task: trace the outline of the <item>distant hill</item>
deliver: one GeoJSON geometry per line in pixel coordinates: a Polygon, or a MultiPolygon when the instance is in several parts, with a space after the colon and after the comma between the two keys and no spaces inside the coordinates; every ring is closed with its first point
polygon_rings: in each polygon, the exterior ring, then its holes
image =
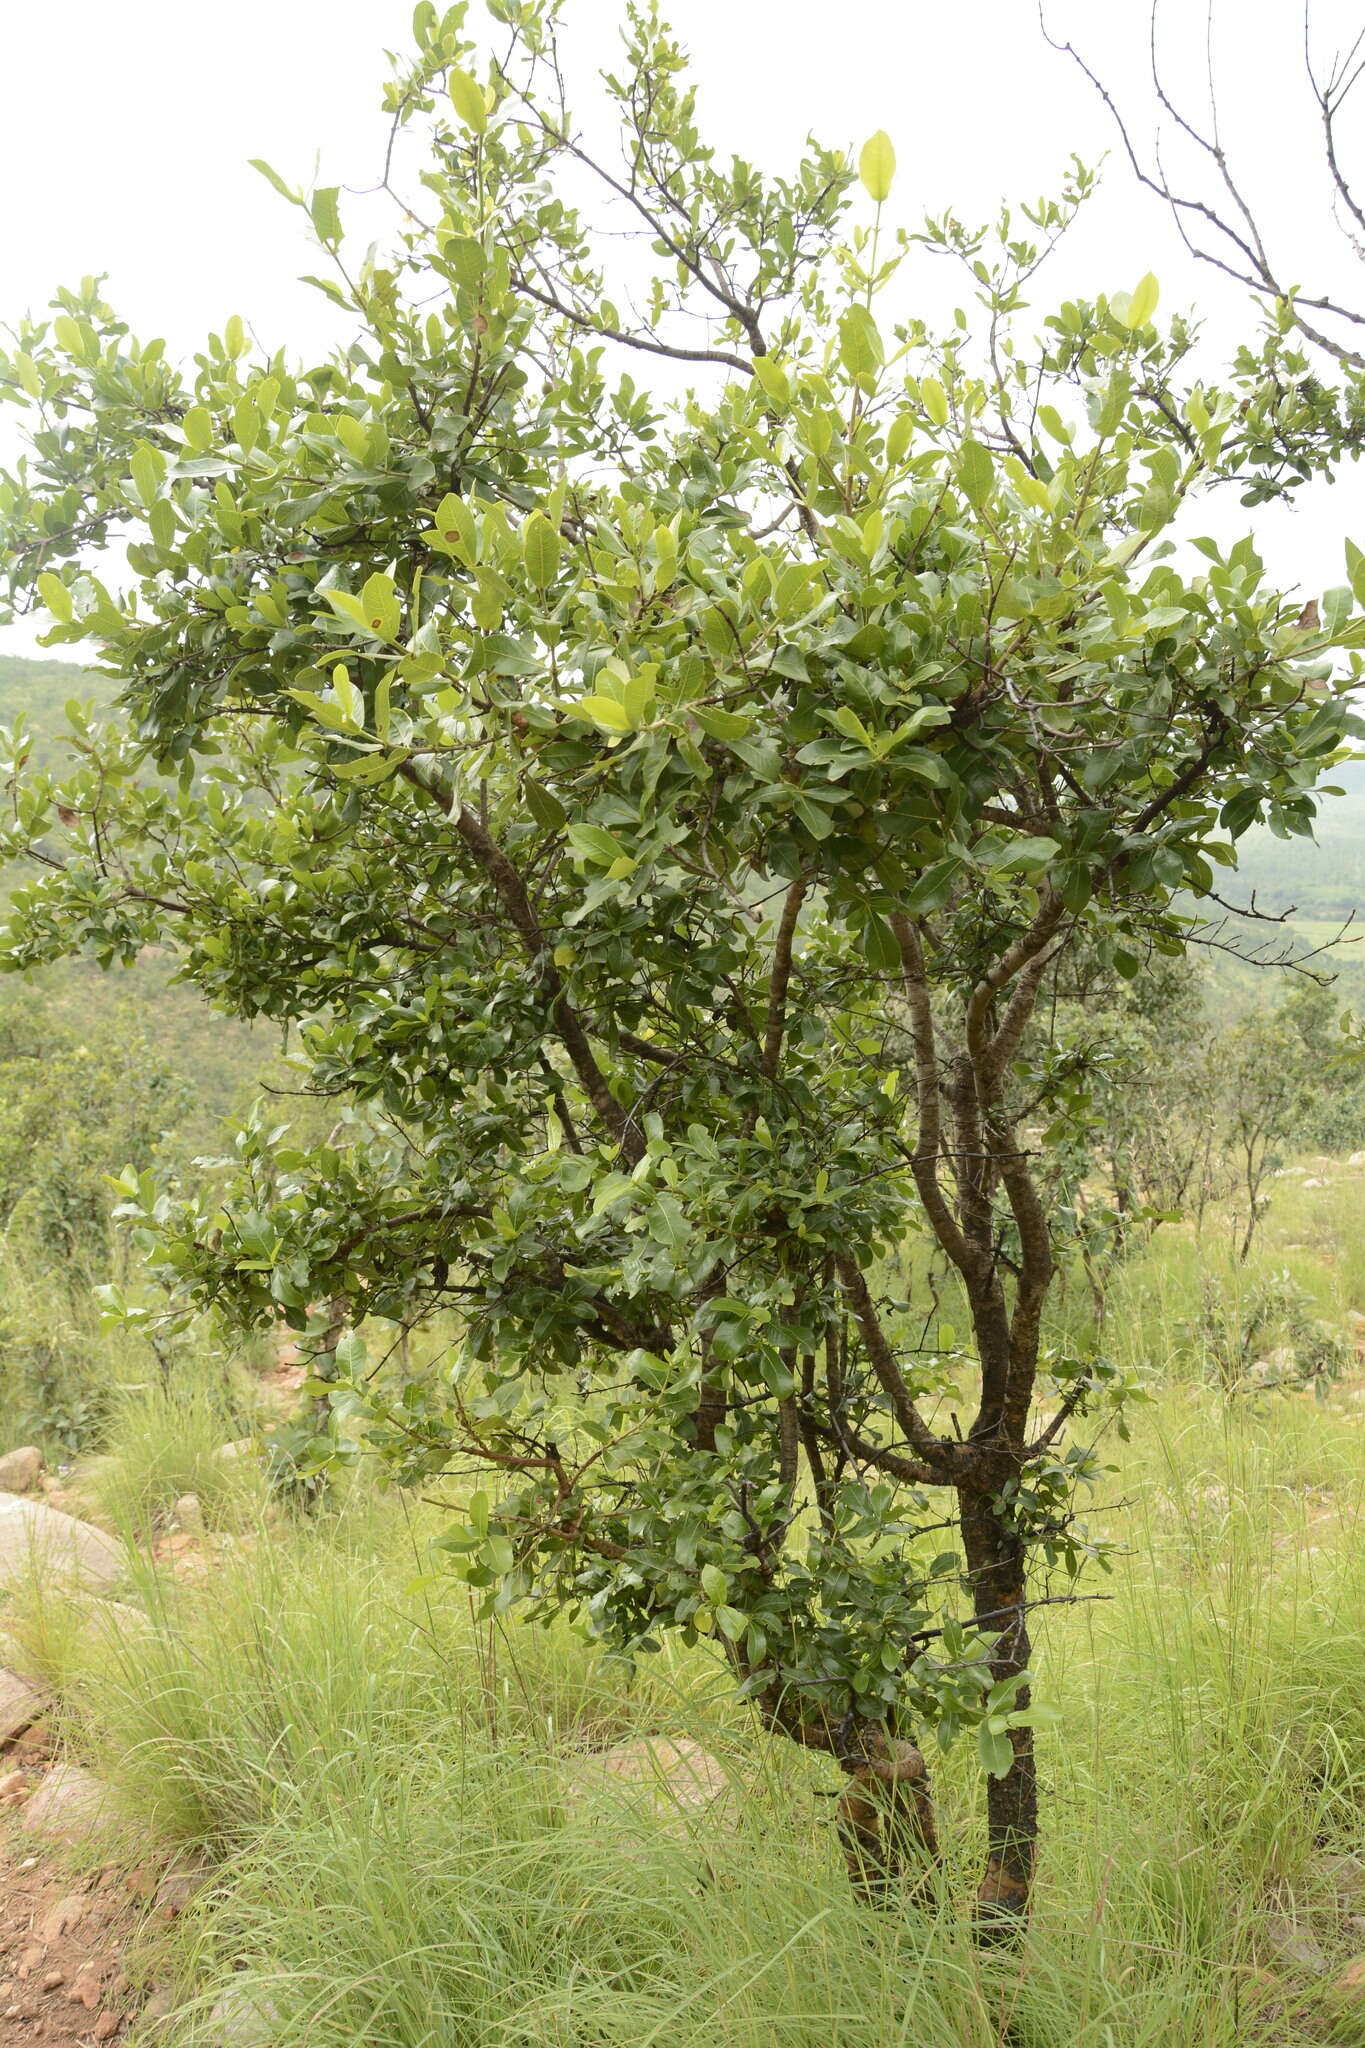
{"type": "Polygon", "coordinates": [[[22,713],[42,752],[65,728],[64,706],[71,698],[107,704],[113,693],[112,679],[71,662],[0,655],[0,725],[10,725],[22,713]]]}
{"type": "MultiPolygon", "coordinates": [[[[132,968],[101,971],[92,961],[66,961],[23,977],[0,975],[0,1009],[31,1003],[35,995],[53,1017],[75,1026],[83,1018],[94,1018],[131,1033],[154,1022],[155,1039],[174,1066],[196,1085],[198,1109],[190,1135],[200,1143],[215,1143],[218,1118],[242,1109],[253,1092],[258,1074],[269,1069],[277,1082],[278,1032],[270,1027],[254,1028],[211,1012],[193,990],[170,980],[174,962],[167,956],[149,953],[132,968]]],[[[0,655],[0,725],[9,725],[22,713],[35,740],[35,753],[41,757],[65,729],[64,705],[71,699],[109,703],[115,687],[109,677],[68,662],[0,655]]],[[[0,894],[7,887],[0,873],[0,894]]]]}
{"type": "Polygon", "coordinates": [[[1320,920],[1365,914],[1365,761],[1350,761],[1332,770],[1328,780],[1345,791],[1341,796],[1321,798],[1315,838],[1280,840],[1263,828],[1248,833],[1240,845],[1236,895],[1243,899],[1254,889],[1259,907],[1277,913],[1292,909],[1305,918],[1320,920]]]}

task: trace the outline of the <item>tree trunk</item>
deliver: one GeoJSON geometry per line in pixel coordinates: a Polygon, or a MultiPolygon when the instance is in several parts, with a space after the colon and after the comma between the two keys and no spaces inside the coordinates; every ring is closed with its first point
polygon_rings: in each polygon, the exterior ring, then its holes
{"type": "MultiPolygon", "coordinates": [[[[1014,1759],[1006,1776],[987,1778],[987,1852],[985,1872],[978,1893],[978,1927],[983,1941],[1006,1942],[1021,1933],[1028,1906],[1037,1844],[1037,1787],[1032,1728],[1025,1726],[1008,1731],[1014,1759]]],[[[999,1517],[986,1493],[964,1488],[959,1495],[962,1534],[978,1626],[998,1637],[989,1668],[993,1682],[1009,1679],[1027,1668],[1030,1652],[1026,1617],[1023,1543],[999,1517]]],[[[1014,1710],[1027,1710],[1030,1688],[1022,1687],[1013,1697],[1014,1710]]]]}
{"type": "Polygon", "coordinates": [[[930,1905],[940,1859],[932,1799],[923,1756],[915,1745],[873,1729],[868,1734],[864,1756],[840,1758],[851,1782],[838,1804],[838,1828],[854,1894],[864,1903],[882,1908],[892,1904],[906,1878],[910,1881],[905,1895],[913,1904],[930,1905]]]}

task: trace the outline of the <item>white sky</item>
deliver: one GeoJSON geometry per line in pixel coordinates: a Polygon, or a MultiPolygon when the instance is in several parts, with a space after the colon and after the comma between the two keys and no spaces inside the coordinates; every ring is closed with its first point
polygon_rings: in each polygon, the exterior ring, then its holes
{"type": "MultiPolygon", "coordinates": [[[[410,0],[66,0],[59,17],[12,0],[4,22],[0,114],[0,322],[44,304],[56,284],[107,271],[107,293],[137,333],[165,335],[171,354],[189,354],[202,334],[239,311],[264,344],[315,354],[341,333],[340,316],[296,278],[316,264],[302,221],[247,165],[264,156],[292,182],[311,182],[316,152],[323,181],[365,188],[378,172],[386,126],[378,105],[387,47],[407,48],[410,0]]],[[[1092,162],[1111,150],[1102,192],[1035,294],[1040,308],[1070,294],[1130,288],[1151,268],[1163,283],[1162,311],[1197,303],[1218,338],[1251,331],[1249,310],[1235,289],[1187,258],[1163,209],[1136,190],[1106,117],[1073,67],[1045,45],[1032,0],[960,0],[948,8],[895,0],[675,0],[671,16],[692,49],[705,125],[721,145],[761,164],[779,166],[812,130],[831,144],[858,143],[879,126],[891,133],[900,163],[891,211],[913,226],[926,210],[985,217],[1003,196],[1030,198],[1056,187],[1071,150],[1092,162]]],[[[1365,305],[1365,272],[1330,229],[1311,103],[1302,84],[1300,0],[1221,0],[1215,42],[1229,148],[1299,282],[1329,281],[1365,305]]],[[[1274,572],[1311,590],[1342,580],[1341,533],[1365,543],[1362,472],[1291,513],[1243,513],[1230,499],[1218,524],[1229,534],[1254,523],[1274,572]]],[[[1127,95],[1146,134],[1145,0],[1048,0],[1051,27],[1074,38],[1100,74],[1127,95]]],[[[616,0],[569,0],[567,45],[579,76],[616,60],[616,0]]],[[[1163,0],[1173,69],[1197,111],[1203,37],[1203,0],[1163,0]]],[[[1365,25],[1365,0],[1316,0],[1316,37],[1324,56],[1365,25]]],[[[31,627],[0,628],[0,653],[37,652],[31,627]]],[[[926,258],[927,274],[910,288],[941,304],[946,278],[926,258]]],[[[1346,132],[1365,136],[1365,89],[1346,132]]]]}

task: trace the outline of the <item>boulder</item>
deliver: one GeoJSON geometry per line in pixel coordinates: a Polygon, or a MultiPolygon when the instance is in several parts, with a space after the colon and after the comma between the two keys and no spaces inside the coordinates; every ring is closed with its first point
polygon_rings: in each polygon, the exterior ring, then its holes
{"type": "Polygon", "coordinates": [[[650,1735],[601,1751],[575,1757],[565,1777],[565,1795],[570,1805],[601,1796],[648,1811],[668,1822],[684,1822],[705,1812],[733,1820],[733,1782],[719,1759],[695,1741],[650,1735]]]}
{"type": "Polygon", "coordinates": [[[1272,1914],[1264,1925],[1264,1945],[1276,1962],[1290,1965],[1315,1975],[1323,1973],[1327,1966],[1326,1958],[1315,1936],[1308,1927],[1297,1924],[1285,1914],[1272,1914]]]}
{"type": "Polygon", "coordinates": [[[110,1816],[112,1797],[109,1787],[92,1773],[78,1765],[62,1764],[51,1768],[22,1809],[21,1822],[24,1828],[68,1841],[78,1841],[96,1829],[110,1816]]]}
{"type": "Polygon", "coordinates": [[[1365,2008],[1365,1956],[1354,1960],[1345,1967],[1336,1978],[1331,1987],[1332,2000],[1339,2005],[1354,2008],[1365,2008]]]}
{"type": "Polygon", "coordinates": [[[43,1689],[8,1669],[0,1668],[0,1744],[8,1743],[34,1722],[47,1707],[50,1695],[43,1689]]]}
{"type": "Polygon", "coordinates": [[[173,1511],[173,1518],[183,1532],[202,1532],[204,1524],[203,1510],[199,1497],[193,1493],[186,1493],[175,1500],[173,1511]]]}
{"type": "Polygon", "coordinates": [[[34,1574],[75,1579],[91,1585],[110,1584],[120,1576],[123,1568],[120,1552],[110,1538],[92,1526],[43,1503],[0,1492],[0,1587],[11,1586],[34,1574]]]}
{"type": "Polygon", "coordinates": [[[231,1464],[250,1458],[255,1453],[256,1445],[252,1439],[246,1438],[227,1442],[217,1448],[213,1455],[216,1462],[231,1464]]]}
{"type": "Polygon", "coordinates": [[[1319,1867],[1338,1899],[1347,1904],[1365,1903],[1365,1859],[1353,1852],[1345,1852],[1324,1858],[1319,1867]]]}
{"type": "Polygon", "coordinates": [[[277,2009],[266,1995],[260,1991],[249,1993],[231,1986],[216,2002],[209,2015],[206,2039],[216,2048],[271,2048],[279,2022],[277,2009]]]}
{"type": "Polygon", "coordinates": [[[36,1446],[24,1446],[0,1455],[0,1492],[20,1494],[28,1492],[36,1483],[44,1465],[44,1453],[36,1446]]]}

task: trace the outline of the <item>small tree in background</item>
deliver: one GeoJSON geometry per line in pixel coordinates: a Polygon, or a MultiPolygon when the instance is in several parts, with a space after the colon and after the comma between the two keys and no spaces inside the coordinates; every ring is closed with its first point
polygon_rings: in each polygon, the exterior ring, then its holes
{"type": "Polygon", "coordinates": [[[1250,541],[1179,566],[1167,533],[1254,440],[1274,392],[1193,383],[1188,326],[1155,327],[1156,284],[1060,308],[1033,343],[1025,292],[1089,182],[979,235],[948,219],[921,239],[963,261],[978,310],[940,337],[894,308],[911,239],[884,226],[894,156],[881,135],[857,159],[815,147],[784,177],[718,158],[702,139],[678,47],[648,7],[628,8],[613,157],[581,140],[564,99],[553,2],[496,0],[506,48],[491,65],[466,40],[463,8],[418,7],[416,62],[389,86],[398,164],[420,149],[388,256],[351,256],[333,189],[302,196],[355,340],[310,369],[255,352],[235,318],[183,374],[129,336],[91,282],[18,332],[0,379],[29,417],[30,457],[0,488],[15,595],[47,603],[57,645],[93,640],[121,682],[122,734],[84,745],[70,778],[18,777],[6,849],[47,863],[14,901],[5,957],[16,968],[79,948],[114,963],[154,937],[225,1010],[303,1021],[311,1087],[343,1105],[332,1139],[305,1154],[263,1115],[213,1197],[179,1205],[130,1174],[124,1207],[165,1284],[248,1322],[315,1319],[322,1407],[359,1413],[399,1480],[458,1473],[472,1489],[446,1547],[491,1610],[570,1611],[618,1649],[647,1653],[667,1630],[714,1640],[769,1726],[837,1756],[854,1779],[843,1817],[855,1877],[874,1897],[934,1847],[919,1729],[974,1732],[987,1774],[986,1922],[1011,1926],[1027,1904],[1037,1829],[1028,1611],[1094,1550],[1073,1504],[1098,1462],[1077,1421],[1124,1393],[1100,1361],[1053,1361],[1039,1391],[1041,1318],[1054,1272],[1052,1220],[1015,1114],[1022,1039],[1050,965],[1079,938],[1124,976],[1148,947],[1181,948],[1177,891],[1206,892],[1254,819],[1304,822],[1349,719],[1323,657],[1360,641],[1349,590],[1329,594],[1316,630],[1266,584],[1250,541]],[[971,1309],[967,1353],[887,1288],[887,1253],[918,1230],[953,1263],[971,1309]],[[339,1330],[346,1315],[454,1331],[441,1371],[407,1378],[339,1330]],[[114,595],[90,555],[125,533],[135,587],[114,595]]]}

